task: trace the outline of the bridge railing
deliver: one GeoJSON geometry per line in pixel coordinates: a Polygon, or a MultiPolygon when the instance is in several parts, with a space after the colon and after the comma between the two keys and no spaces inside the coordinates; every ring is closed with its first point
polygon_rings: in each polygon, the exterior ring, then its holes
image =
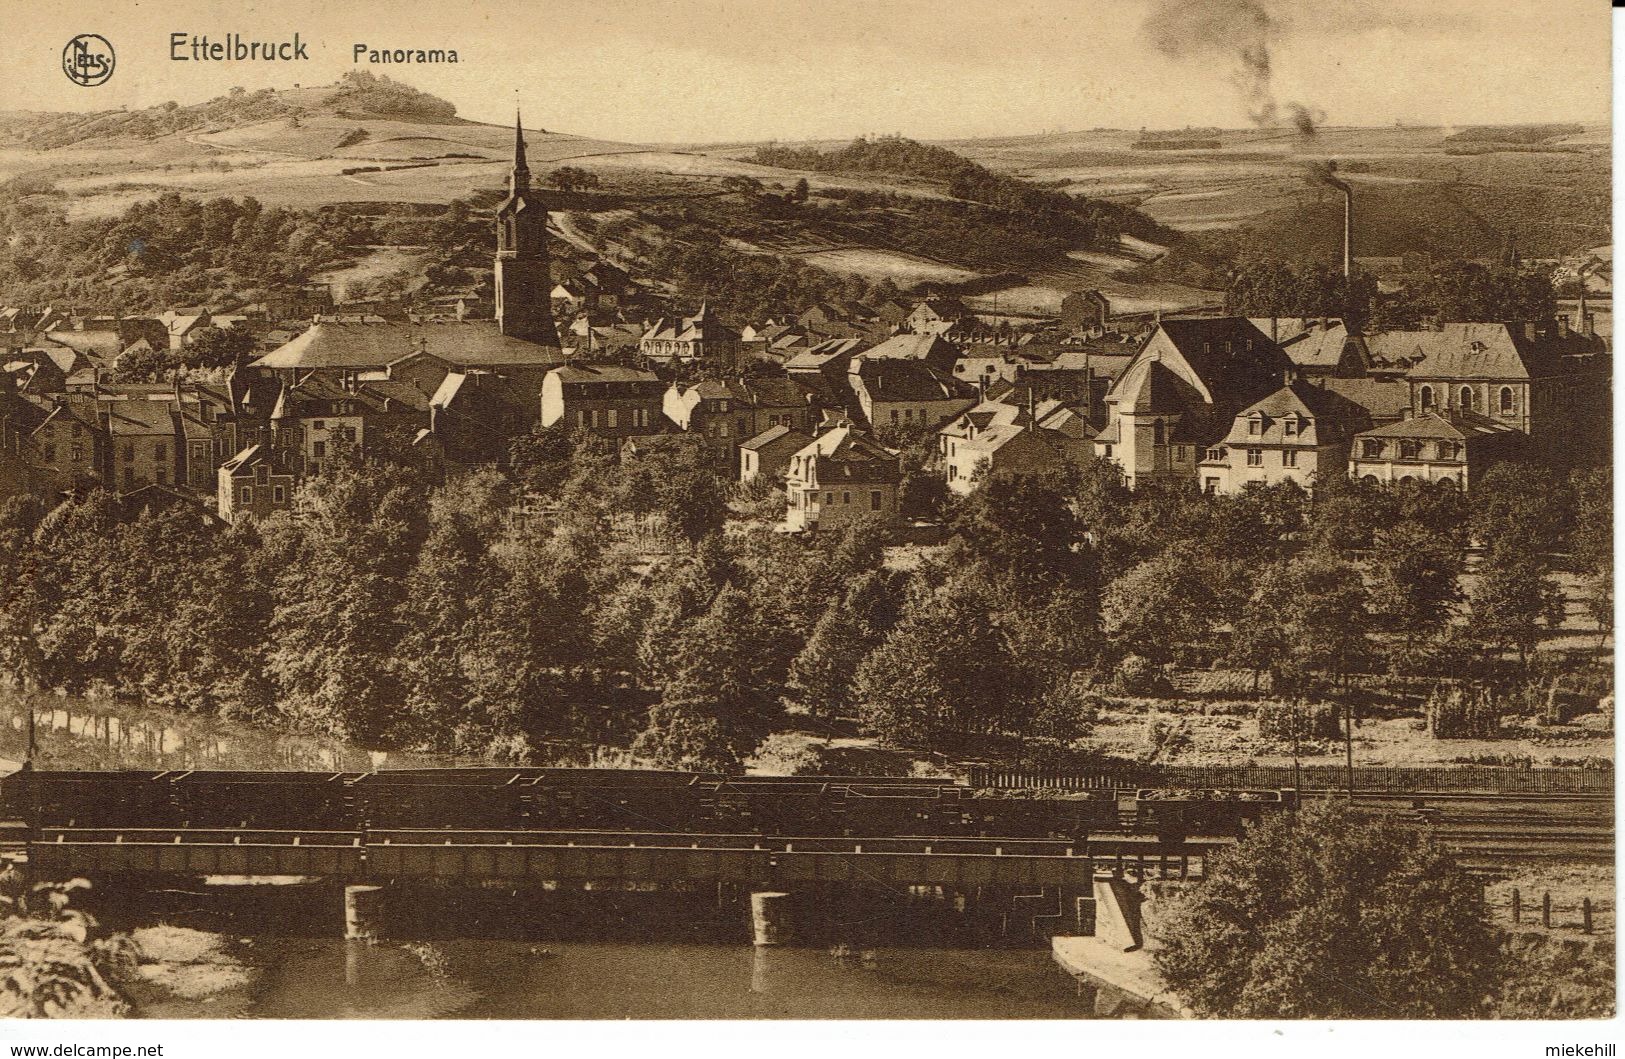
{"type": "MultiPolygon", "coordinates": [[[[1320,765],[1302,766],[1191,766],[1167,765],[1159,766],[1130,766],[1090,772],[1048,771],[977,766],[970,770],[969,784],[976,787],[1082,790],[1139,787],[1238,788],[1301,788],[1307,790],[1337,790],[1348,786],[1348,772],[1344,767],[1320,765]]],[[[1391,767],[1355,767],[1354,784],[1357,790],[1405,792],[1417,791],[1462,792],[1612,794],[1615,785],[1611,769],[1522,769],[1478,766],[1455,768],[1391,767]]]]}

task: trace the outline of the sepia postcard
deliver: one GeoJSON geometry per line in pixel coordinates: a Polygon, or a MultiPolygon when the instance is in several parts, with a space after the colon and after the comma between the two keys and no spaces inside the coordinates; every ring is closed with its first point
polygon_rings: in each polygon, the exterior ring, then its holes
{"type": "MultiPolygon", "coordinates": [[[[0,60],[0,1015],[60,1022],[46,1036],[0,1021],[11,1054],[136,1057],[341,1046],[324,1032],[223,1037],[216,1019],[396,1021],[388,1046],[428,1055],[428,1020],[942,1020],[1071,1021],[1046,1047],[1189,1041],[1190,1020],[1247,1025],[1495,1019],[1484,1055],[1610,1056],[1616,1054],[1611,12],[1596,0],[522,0],[88,4],[8,0],[0,60]]],[[[1421,1031],[1370,1039],[1403,1055],[1441,1046],[1421,1031]]]]}

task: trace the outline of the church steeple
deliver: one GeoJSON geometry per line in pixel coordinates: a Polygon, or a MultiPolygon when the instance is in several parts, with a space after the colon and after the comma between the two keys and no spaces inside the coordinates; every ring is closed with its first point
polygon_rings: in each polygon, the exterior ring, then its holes
{"type": "Polygon", "coordinates": [[[559,345],[551,314],[551,283],[547,249],[547,207],[531,188],[521,119],[516,107],[514,154],[508,197],[496,208],[496,248],[494,278],[497,322],[503,334],[550,346],[559,345]]]}
{"type": "Polygon", "coordinates": [[[518,196],[529,189],[530,172],[526,160],[525,145],[519,111],[516,109],[514,162],[510,177],[510,195],[518,196]]]}

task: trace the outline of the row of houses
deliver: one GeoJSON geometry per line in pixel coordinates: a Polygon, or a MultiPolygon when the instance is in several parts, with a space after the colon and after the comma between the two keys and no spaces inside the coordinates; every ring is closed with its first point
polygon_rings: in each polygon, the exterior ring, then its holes
{"type": "MultiPolygon", "coordinates": [[[[170,348],[223,319],[204,312],[176,312],[99,327],[67,326],[49,314],[0,316],[0,347],[9,350],[0,383],[0,492],[63,492],[94,483],[126,495],[153,490],[210,497],[222,517],[263,516],[291,504],[298,480],[323,473],[346,450],[408,449],[448,471],[502,459],[512,437],[540,426],[588,432],[624,441],[685,432],[701,437],[721,473],[785,481],[788,525],[801,530],[858,517],[896,518],[901,465],[887,439],[935,436],[936,465],[951,491],[966,492],[990,475],[1038,473],[1100,460],[1115,466],[1130,487],[1154,478],[1185,480],[1214,493],[1291,480],[1308,487],[1336,473],[1383,481],[1427,480],[1465,488],[1494,460],[1530,455],[1577,462],[1606,454],[1611,360],[1589,323],[1449,324],[1426,330],[1359,334],[1334,321],[1172,315],[1127,327],[1098,293],[1081,291],[1062,304],[1068,327],[1018,329],[982,322],[955,298],[876,306],[820,304],[789,318],[735,332],[709,307],[633,325],[623,317],[633,290],[607,265],[555,284],[549,268],[547,212],[530,190],[522,136],[517,130],[509,193],[495,213],[494,317],[410,318],[329,313],[219,380],[149,387],[107,384],[99,368],[133,339],[170,348]],[[578,312],[567,347],[554,320],[556,309],[578,312]],[[591,344],[612,338],[623,355],[617,362],[591,344]]],[[[243,317],[228,325],[258,327],[265,319],[243,317]]]]}
{"type": "Polygon", "coordinates": [[[1093,457],[1116,465],[1129,487],[1156,478],[1189,480],[1209,492],[1236,492],[1253,485],[1292,481],[1306,488],[1335,474],[1379,482],[1425,481],[1465,489],[1494,461],[1524,458],[1579,465],[1608,459],[1611,359],[1602,340],[1559,321],[1514,324],[1462,323],[1415,331],[1353,334],[1337,322],[1192,317],[1163,319],[1137,352],[1118,363],[1103,357],[1085,374],[1084,392],[1033,401],[1042,373],[1025,372],[1028,410],[1005,395],[1023,390],[1017,383],[939,432],[940,465],[951,488],[962,491],[981,475],[1055,469],[1076,459],[1084,436],[1093,457]],[[1097,404],[1095,383],[1108,379],[1110,386],[1097,404]]]}

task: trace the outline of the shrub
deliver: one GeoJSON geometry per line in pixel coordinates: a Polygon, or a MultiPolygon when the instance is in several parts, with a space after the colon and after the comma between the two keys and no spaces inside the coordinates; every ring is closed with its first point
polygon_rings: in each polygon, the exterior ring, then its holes
{"type": "Polygon", "coordinates": [[[1533,760],[1531,756],[1508,752],[1496,753],[1461,755],[1450,759],[1452,764],[1471,766],[1529,769],[1533,767],[1533,760]]]}
{"type": "Polygon", "coordinates": [[[1145,763],[1171,759],[1190,746],[1192,742],[1187,721],[1183,718],[1149,714],[1141,734],[1143,747],[1138,760],[1145,763]]]}
{"type": "Polygon", "coordinates": [[[1425,707],[1429,731],[1435,739],[1498,738],[1501,734],[1501,723],[1504,704],[1500,696],[1490,687],[1483,685],[1452,685],[1435,688],[1425,707]]]}
{"type": "Polygon", "coordinates": [[[1144,696],[1164,694],[1170,690],[1170,686],[1161,668],[1145,657],[1132,654],[1127,656],[1118,664],[1113,677],[1114,687],[1123,694],[1144,696]]]}
{"type": "Polygon", "coordinates": [[[754,770],[769,775],[785,775],[792,776],[817,774],[825,766],[825,754],[823,748],[808,742],[805,737],[790,733],[774,733],[765,738],[758,746],[752,763],[754,770]]]}
{"type": "Polygon", "coordinates": [[[1613,771],[1615,764],[1611,758],[1594,755],[1588,755],[1583,757],[1571,758],[1557,756],[1551,757],[1546,763],[1547,767],[1562,768],[1573,768],[1602,771],[1613,771]]]}
{"type": "Polygon", "coordinates": [[[1341,711],[1336,705],[1327,703],[1292,703],[1266,700],[1257,706],[1257,718],[1260,736],[1265,739],[1281,742],[1312,740],[1335,740],[1341,737],[1341,711]]]}
{"type": "Polygon", "coordinates": [[[1105,703],[1093,689],[1094,675],[1084,672],[1074,672],[1054,682],[1041,696],[1029,729],[1031,736],[1065,745],[1084,737],[1099,718],[1105,703]]]}

